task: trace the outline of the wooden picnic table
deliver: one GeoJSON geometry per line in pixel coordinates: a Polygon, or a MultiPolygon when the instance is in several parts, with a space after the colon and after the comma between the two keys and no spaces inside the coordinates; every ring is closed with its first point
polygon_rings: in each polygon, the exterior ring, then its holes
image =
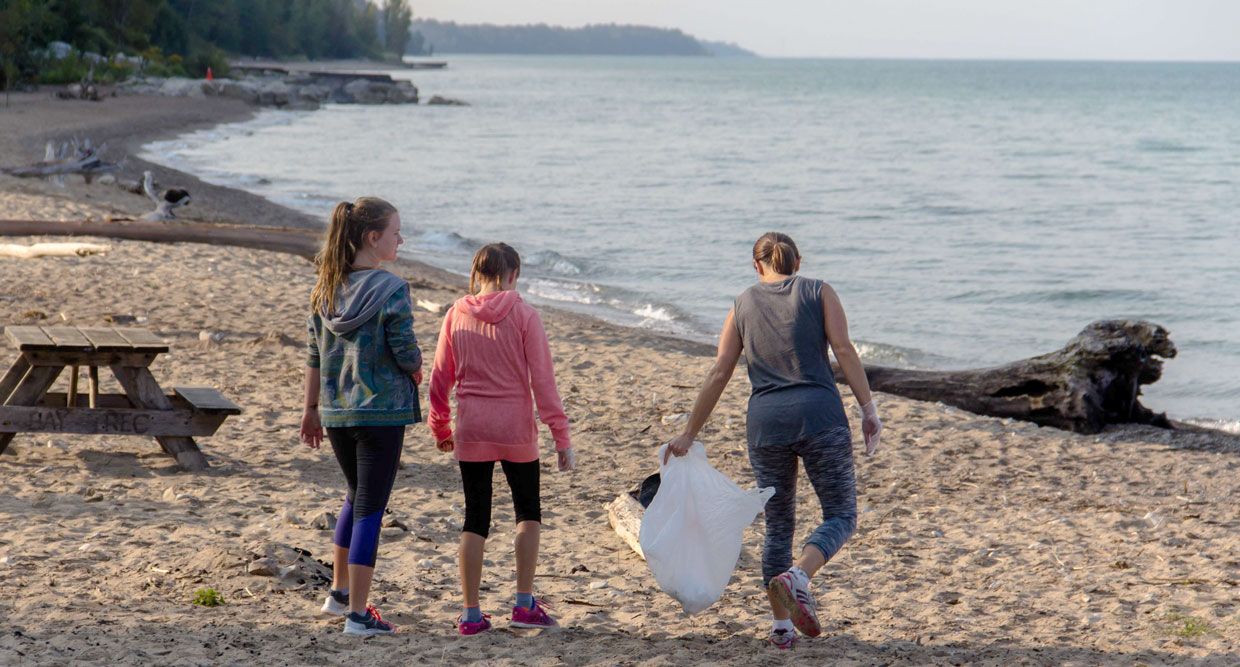
{"type": "Polygon", "coordinates": [[[166,453],[174,457],[183,469],[194,471],[209,467],[193,436],[212,436],[227,417],[241,413],[240,408],[213,388],[175,387],[171,396],[164,393],[149,368],[156,357],[170,349],[165,342],[148,330],[128,328],[98,328],[11,326],[5,329],[6,337],[19,349],[19,357],[0,379],[0,455],[17,433],[117,434],[154,437],[166,453]],[[99,394],[99,370],[101,366],[109,368],[124,390],[123,394],[99,394]],[[70,369],[68,392],[48,391],[66,368],[70,369]],[[80,368],[88,368],[88,387],[85,396],[79,392],[80,368]]]}

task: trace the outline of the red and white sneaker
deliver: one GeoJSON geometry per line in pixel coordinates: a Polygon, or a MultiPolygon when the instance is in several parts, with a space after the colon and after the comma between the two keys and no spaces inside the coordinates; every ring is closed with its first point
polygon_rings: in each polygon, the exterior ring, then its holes
{"type": "Polygon", "coordinates": [[[818,637],[822,631],[816,612],[816,603],[808,588],[808,583],[789,571],[781,574],[771,580],[768,586],[769,592],[790,612],[792,621],[797,630],[809,637],[818,637]]]}
{"type": "Polygon", "coordinates": [[[480,634],[491,630],[492,626],[490,622],[491,615],[483,614],[481,620],[474,622],[464,621],[462,616],[458,616],[457,621],[457,625],[458,633],[463,636],[470,636],[480,634]]]}
{"type": "Polygon", "coordinates": [[[520,628],[551,628],[558,627],[556,620],[546,613],[546,609],[552,608],[550,604],[536,599],[532,608],[513,606],[510,626],[520,628]]]}
{"type": "Polygon", "coordinates": [[[798,638],[795,630],[781,629],[772,629],[767,640],[776,648],[782,650],[789,650],[795,647],[798,638]]]}

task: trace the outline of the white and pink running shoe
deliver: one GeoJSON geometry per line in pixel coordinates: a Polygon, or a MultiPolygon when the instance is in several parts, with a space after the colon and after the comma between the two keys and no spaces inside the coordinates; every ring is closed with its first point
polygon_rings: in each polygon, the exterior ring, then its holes
{"type": "Polygon", "coordinates": [[[789,650],[795,647],[798,638],[795,630],[781,629],[772,629],[767,641],[776,648],[782,650],[789,650]]]}
{"type": "Polygon", "coordinates": [[[781,574],[771,580],[767,588],[774,598],[780,602],[790,613],[792,621],[797,630],[809,637],[818,637],[821,632],[821,627],[817,617],[816,608],[816,603],[808,587],[808,583],[789,571],[781,574]]]}

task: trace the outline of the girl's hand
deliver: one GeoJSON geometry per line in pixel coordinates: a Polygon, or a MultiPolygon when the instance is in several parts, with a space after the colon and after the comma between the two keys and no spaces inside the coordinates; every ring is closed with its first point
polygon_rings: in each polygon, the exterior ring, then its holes
{"type": "Polygon", "coordinates": [[[318,449],[324,436],[324,434],[317,409],[306,409],[303,414],[300,429],[300,441],[312,449],[318,449]]]}
{"type": "Polygon", "coordinates": [[[862,427],[863,436],[866,448],[866,456],[873,456],[879,448],[880,442],[880,436],[882,429],[882,423],[877,413],[874,401],[872,400],[861,407],[863,416],[862,427]]]}
{"type": "Polygon", "coordinates": [[[437,448],[442,452],[449,453],[454,451],[454,438],[450,436],[442,440],[437,443],[437,448]]]}
{"type": "Polygon", "coordinates": [[[423,380],[423,373],[421,369],[419,369],[411,374],[412,379],[415,385],[419,387],[423,380]]]}
{"type": "Polygon", "coordinates": [[[687,433],[682,433],[671,440],[668,444],[664,457],[663,464],[665,465],[669,462],[672,455],[679,457],[686,455],[694,440],[692,436],[687,433]]]}
{"type": "Polygon", "coordinates": [[[574,470],[576,465],[575,450],[571,447],[565,450],[557,451],[557,458],[558,468],[560,472],[566,472],[574,470]]]}

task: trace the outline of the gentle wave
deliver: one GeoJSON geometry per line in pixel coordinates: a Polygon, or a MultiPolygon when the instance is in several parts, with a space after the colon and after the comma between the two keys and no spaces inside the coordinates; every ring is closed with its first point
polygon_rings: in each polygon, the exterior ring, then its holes
{"type": "Polygon", "coordinates": [[[1143,152],[1166,153],[1183,153],[1198,152],[1206,150],[1205,148],[1168,140],[1154,139],[1142,139],[1137,142],[1136,146],[1138,150],[1143,152]]]}
{"type": "Polygon", "coordinates": [[[1207,419],[1203,418],[1197,418],[1193,419],[1186,419],[1184,422],[1192,425],[1216,430],[1235,435],[1240,435],[1240,420],[1207,419]]]}

